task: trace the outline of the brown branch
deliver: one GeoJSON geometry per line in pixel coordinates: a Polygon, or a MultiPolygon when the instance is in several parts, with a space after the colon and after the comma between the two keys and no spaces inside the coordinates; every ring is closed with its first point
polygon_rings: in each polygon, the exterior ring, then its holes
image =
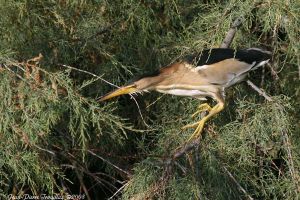
{"type": "MultiPolygon", "coordinates": [[[[289,136],[287,132],[287,129],[283,129],[282,131],[281,129],[282,140],[283,138],[283,144],[285,147],[285,148],[287,155],[288,167],[290,175],[294,182],[297,188],[295,189],[297,190],[296,193],[300,193],[300,179],[299,172],[296,170],[295,169],[294,164],[291,147],[291,142],[289,138],[289,136]]],[[[278,105],[279,109],[280,107],[281,111],[283,111],[283,107],[282,105],[278,105]]]]}
{"type": "Polygon", "coordinates": [[[242,17],[241,19],[240,17],[236,19],[233,23],[231,27],[227,33],[227,34],[220,47],[223,48],[228,48],[231,44],[232,42],[238,27],[242,24],[242,17]]]}
{"type": "Polygon", "coordinates": [[[256,91],[268,101],[273,101],[271,97],[269,96],[263,91],[259,88],[253,83],[249,80],[246,81],[249,86],[251,87],[256,91]]]}
{"type": "Polygon", "coordinates": [[[198,137],[198,138],[187,144],[183,147],[176,151],[173,155],[172,159],[174,160],[184,155],[184,154],[189,152],[193,150],[197,147],[199,146],[201,137],[198,137]]]}
{"type": "Polygon", "coordinates": [[[129,182],[126,183],[117,190],[112,196],[107,199],[110,200],[111,200],[117,196],[123,189],[129,185],[129,182]]]}

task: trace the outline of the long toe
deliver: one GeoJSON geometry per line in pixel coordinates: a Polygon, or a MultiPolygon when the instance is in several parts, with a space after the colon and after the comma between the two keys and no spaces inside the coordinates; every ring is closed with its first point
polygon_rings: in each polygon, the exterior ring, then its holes
{"type": "Polygon", "coordinates": [[[211,108],[209,104],[205,103],[204,104],[200,104],[198,107],[198,109],[193,115],[192,113],[192,117],[194,117],[200,113],[206,111],[210,112],[212,108],[211,108]]]}
{"type": "Polygon", "coordinates": [[[194,132],[190,137],[188,141],[190,141],[196,139],[200,136],[203,131],[205,121],[204,123],[204,121],[200,121],[198,124],[198,125],[195,131],[194,132]]]}
{"type": "Polygon", "coordinates": [[[195,122],[197,123],[189,124],[188,124],[180,128],[183,130],[190,128],[196,128],[197,127],[199,122],[195,122]]]}

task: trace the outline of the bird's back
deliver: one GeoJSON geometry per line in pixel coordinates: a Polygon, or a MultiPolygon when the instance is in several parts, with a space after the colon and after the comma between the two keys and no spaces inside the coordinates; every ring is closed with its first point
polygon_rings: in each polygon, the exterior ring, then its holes
{"type": "Polygon", "coordinates": [[[254,62],[259,63],[263,61],[267,60],[271,58],[271,52],[256,48],[251,48],[239,50],[236,50],[228,48],[215,48],[213,49],[208,49],[204,50],[199,53],[188,56],[183,60],[187,62],[195,65],[196,66],[209,65],[217,63],[225,60],[234,58],[235,59],[246,63],[251,64],[254,62]]]}

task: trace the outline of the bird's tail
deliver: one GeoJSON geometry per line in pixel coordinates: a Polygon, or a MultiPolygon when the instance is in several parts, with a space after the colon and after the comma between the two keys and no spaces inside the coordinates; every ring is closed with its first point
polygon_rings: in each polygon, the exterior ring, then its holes
{"type": "Polygon", "coordinates": [[[252,56],[258,57],[257,58],[257,60],[256,64],[255,62],[252,68],[251,69],[251,70],[255,70],[260,67],[264,65],[269,62],[272,56],[272,52],[258,48],[250,48],[246,49],[248,52],[252,54],[252,56]]]}

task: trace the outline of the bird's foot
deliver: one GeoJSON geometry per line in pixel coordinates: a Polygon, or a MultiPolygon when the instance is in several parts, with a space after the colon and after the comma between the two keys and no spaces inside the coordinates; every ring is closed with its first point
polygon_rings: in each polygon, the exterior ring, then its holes
{"type": "Polygon", "coordinates": [[[188,124],[182,127],[181,129],[184,130],[190,128],[196,128],[198,124],[198,122],[195,123],[189,124],[188,124]]]}
{"type": "Polygon", "coordinates": [[[210,109],[212,109],[210,105],[206,103],[202,103],[204,104],[201,104],[198,106],[198,110],[194,113],[193,112],[192,117],[194,117],[198,114],[205,111],[205,112],[208,111],[208,112],[212,110],[210,109]]]}
{"type": "Polygon", "coordinates": [[[205,120],[200,120],[200,121],[196,123],[194,123],[198,125],[194,132],[190,137],[188,140],[189,143],[191,141],[198,138],[201,134],[203,130],[205,122],[205,120]]]}
{"type": "MultiPolygon", "coordinates": [[[[210,112],[212,108],[211,108],[209,104],[205,103],[204,104],[200,104],[198,107],[198,109],[193,115],[192,113],[192,117],[194,117],[198,114],[202,112],[206,111],[210,112]]],[[[196,128],[198,126],[199,122],[195,122],[197,123],[189,124],[188,124],[182,127],[182,130],[189,128],[196,128]]]]}

